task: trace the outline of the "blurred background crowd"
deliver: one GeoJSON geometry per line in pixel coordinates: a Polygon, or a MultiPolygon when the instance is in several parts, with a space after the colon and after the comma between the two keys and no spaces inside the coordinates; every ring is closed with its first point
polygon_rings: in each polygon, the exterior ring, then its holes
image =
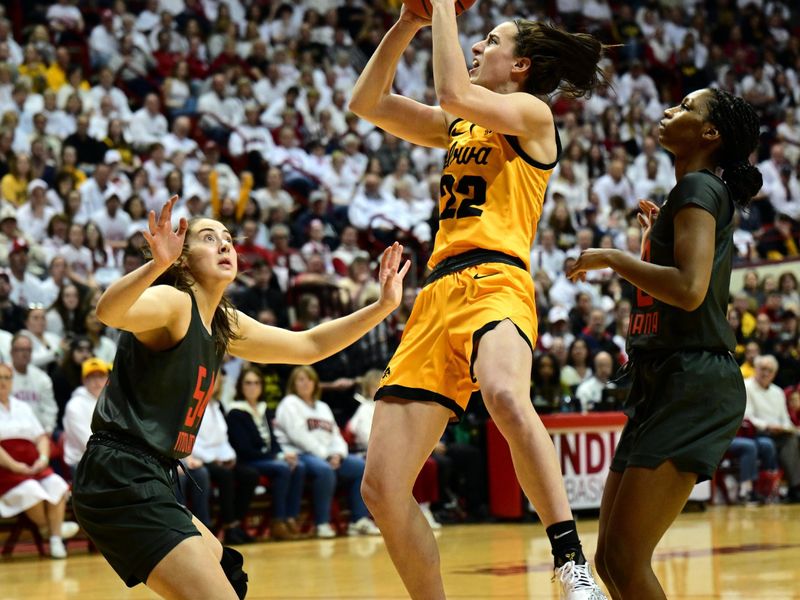
{"type": "MultiPolygon", "coordinates": [[[[87,359],[113,363],[117,333],[102,326],[93,310],[105,286],[142,264],[146,215],[176,193],[178,216],[208,215],[225,223],[235,237],[240,273],[228,292],[237,307],[263,323],[301,331],[377,299],[376,259],[389,241],[400,240],[413,264],[402,304],[389,319],[351,347],[303,372],[314,390],[301,393],[291,367],[227,361],[219,394],[222,424],[251,400],[253,420],[272,423],[283,402],[300,397],[344,432],[345,448],[358,449],[351,418],[371,402],[376,379],[398,344],[423,278],[437,228],[442,150],[414,146],[381,131],[348,111],[349,94],[359,73],[400,10],[397,0],[159,0],[73,1],[10,0],[0,8],[0,358],[13,368],[9,397],[30,405],[46,436],[59,441],[70,402],[83,397],[85,421],[101,388],[84,380],[108,371],[87,359]],[[246,374],[258,377],[258,396],[246,395],[246,374]]],[[[663,111],[694,89],[712,85],[745,97],[762,118],[762,141],[754,157],[765,183],[749,210],[736,214],[736,265],[747,271],[736,278],[729,315],[748,388],[748,440],[772,439],[773,459],[757,444],[756,475],[741,473],[744,482],[781,468],[790,500],[800,484],[797,426],[800,422],[799,262],[800,258],[800,7],[789,0],[481,1],[458,19],[464,56],[495,25],[514,18],[548,19],[574,31],[589,31],[611,45],[602,64],[610,84],[587,99],[551,98],[564,149],[549,185],[531,262],[540,328],[531,381],[531,400],[541,413],[617,409],[625,387],[613,377],[626,360],[625,341],[634,289],[610,271],[593,272],[587,282],[571,283],[563,273],[583,248],[614,246],[639,256],[638,198],[662,204],[675,180],[670,156],[657,146],[657,123],[663,111]]],[[[485,518],[484,415],[478,393],[465,420],[449,428],[433,458],[438,466],[427,497],[441,519],[485,518]]],[[[402,55],[394,84],[395,92],[435,105],[432,79],[430,30],[425,29],[402,55]]],[[[262,426],[257,431],[272,458],[284,455],[262,426]]],[[[237,457],[194,458],[197,471],[237,457]]],[[[297,513],[285,505],[280,520],[291,524],[297,513]]],[[[227,523],[237,523],[241,508],[228,507],[227,523]]],[[[743,486],[742,497],[758,499],[757,487],[743,486]]],[[[329,515],[316,513],[318,527],[329,515]]]]}

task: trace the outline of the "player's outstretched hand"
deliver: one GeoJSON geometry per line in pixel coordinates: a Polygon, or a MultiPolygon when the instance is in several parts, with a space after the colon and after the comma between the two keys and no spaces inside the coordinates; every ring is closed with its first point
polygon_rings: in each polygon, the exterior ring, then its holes
{"type": "Polygon", "coordinates": [[[381,260],[379,276],[379,282],[381,286],[381,292],[380,303],[389,307],[393,310],[400,304],[403,294],[403,280],[411,265],[410,261],[406,260],[401,269],[398,271],[402,258],[403,246],[396,241],[392,246],[386,249],[383,254],[381,260]]]}
{"type": "Polygon", "coordinates": [[[589,271],[603,269],[609,267],[608,250],[606,249],[591,248],[581,252],[581,254],[577,260],[566,274],[569,279],[574,282],[586,280],[586,273],[589,271]]]}
{"type": "Polygon", "coordinates": [[[642,251],[643,251],[650,236],[652,229],[661,209],[656,204],[649,200],[640,200],[639,205],[640,213],[636,216],[642,228],[642,237],[641,235],[642,251]]]}
{"type": "Polygon", "coordinates": [[[154,263],[159,267],[166,268],[173,264],[181,255],[188,224],[185,218],[180,219],[177,231],[173,230],[171,220],[173,207],[179,197],[175,194],[167,201],[156,220],[155,211],[151,210],[148,217],[148,227],[143,234],[150,248],[154,263]]]}

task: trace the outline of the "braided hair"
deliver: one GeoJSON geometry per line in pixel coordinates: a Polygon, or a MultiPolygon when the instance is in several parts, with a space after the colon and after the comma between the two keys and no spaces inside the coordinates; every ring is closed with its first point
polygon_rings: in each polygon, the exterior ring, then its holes
{"type": "Polygon", "coordinates": [[[720,133],[722,143],[718,154],[719,166],[723,169],[722,178],[728,186],[737,206],[744,208],[748,205],[751,199],[762,187],[762,176],[759,170],[749,162],[749,156],[758,146],[760,125],[758,115],[750,104],[741,98],[722,90],[710,88],[711,96],[707,104],[709,121],[716,126],[720,133]]]}
{"type": "Polygon", "coordinates": [[[565,95],[574,98],[590,95],[593,89],[599,85],[608,83],[602,70],[598,64],[603,54],[603,44],[592,35],[580,33],[573,34],[541,22],[518,19],[513,22],[517,28],[517,34],[515,40],[517,56],[531,58],[531,71],[525,82],[525,91],[534,95],[547,95],[558,89],[565,95]]]}

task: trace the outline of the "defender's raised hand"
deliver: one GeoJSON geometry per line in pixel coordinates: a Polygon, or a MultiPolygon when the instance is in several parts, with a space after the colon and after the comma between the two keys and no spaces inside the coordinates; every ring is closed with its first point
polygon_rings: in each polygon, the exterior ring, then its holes
{"type": "Polygon", "coordinates": [[[399,305],[402,299],[403,291],[402,282],[411,265],[408,259],[398,272],[398,268],[402,259],[403,246],[396,241],[392,246],[386,249],[382,255],[379,276],[379,280],[381,287],[381,293],[380,302],[394,309],[399,305]]]}
{"type": "Polygon", "coordinates": [[[156,220],[155,211],[151,210],[148,217],[148,227],[143,234],[150,248],[154,263],[160,267],[167,268],[177,260],[181,254],[188,225],[185,218],[180,219],[177,231],[173,230],[171,222],[172,209],[179,197],[175,194],[167,201],[156,220]]]}
{"type": "Polygon", "coordinates": [[[660,208],[656,204],[649,200],[640,200],[639,205],[640,213],[636,216],[642,228],[641,245],[643,255],[644,249],[651,233],[655,222],[659,214],[660,208]]]}

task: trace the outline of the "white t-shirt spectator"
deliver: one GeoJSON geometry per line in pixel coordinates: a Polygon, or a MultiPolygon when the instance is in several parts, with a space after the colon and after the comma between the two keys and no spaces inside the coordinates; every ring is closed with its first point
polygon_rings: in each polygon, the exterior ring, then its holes
{"type": "Polygon", "coordinates": [[[745,380],[746,400],[746,407],[744,419],[749,420],[757,429],[762,430],[772,425],[788,428],[794,428],[786,406],[786,398],[781,388],[773,383],[766,390],[759,384],[753,376],[745,380]]]}
{"type": "Polygon", "coordinates": [[[64,461],[69,466],[76,466],[85,452],[87,443],[92,433],[91,428],[92,417],[98,400],[83,385],[75,389],[66,405],[63,421],[64,435],[64,461]]]}
{"type": "Polygon", "coordinates": [[[144,107],[143,107],[132,114],[128,129],[128,134],[129,140],[132,144],[140,146],[146,146],[156,142],[160,142],[164,136],[168,134],[168,124],[165,116],[159,113],[153,115],[144,107]]]}
{"type": "Polygon", "coordinates": [[[291,394],[283,398],[277,407],[275,419],[276,427],[275,436],[285,451],[294,451],[298,453],[308,453],[323,459],[337,454],[343,457],[347,457],[348,451],[347,444],[343,438],[330,408],[327,404],[319,400],[315,401],[312,407],[298,396],[291,394]]]}
{"type": "Polygon", "coordinates": [[[213,400],[208,406],[196,438],[192,453],[194,457],[206,463],[217,461],[223,462],[236,459],[236,454],[229,441],[227,423],[221,409],[219,402],[213,400]]]}
{"type": "Polygon", "coordinates": [[[49,435],[55,429],[58,412],[58,406],[54,397],[52,380],[44,371],[29,363],[26,374],[21,373],[14,369],[12,388],[12,394],[18,399],[28,404],[33,411],[40,424],[49,435]]]}

